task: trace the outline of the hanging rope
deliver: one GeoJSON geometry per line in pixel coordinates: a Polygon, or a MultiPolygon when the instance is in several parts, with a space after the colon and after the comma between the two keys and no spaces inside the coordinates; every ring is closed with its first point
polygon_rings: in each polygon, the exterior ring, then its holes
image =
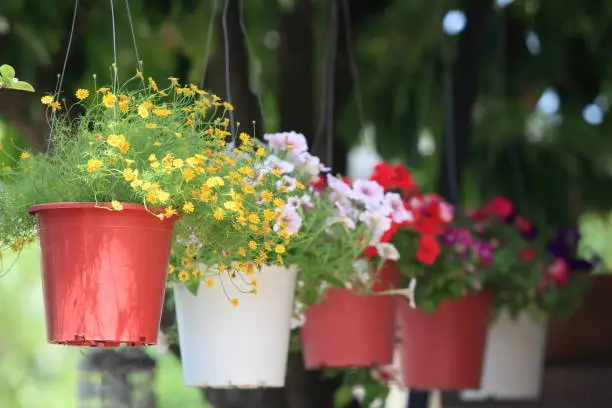
{"type": "MultiPolygon", "coordinates": [[[[58,101],[61,91],[71,47],[74,33],[76,18],[78,12],[78,8],[79,0],[76,0],[75,3],[68,42],[65,56],[62,68],[61,73],[57,82],[54,94],[54,99],[58,101]]],[[[46,153],[49,153],[51,145],[52,137],[54,129],[56,116],[56,112],[57,111],[53,110],[51,119],[50,132],[48,138],[47,137],[46,153]]]]}
{"type": "Polygon", "coordinates": [[[349,0],[342,0],[343,15],[345,23],[345,34],[347,45],[347,53],[349,62],[349,66],[352,78],[357,111],[362,131],[365,131],[366,125],[363,104],[363,99],[360,85],[358,67],[354,51],[354,43],[352,33],[352,29],[349,4],[349,0]]]}
{"type": "MultiPolygon", "coordinates": [[[[262,121],[265,121],[265,117],[264,106],[262,101],[261,82],[261,76],[257,75],[257,71],[254,63],[257,59],[255,57],[252,47],[250,39],[247,32],[244,18],[245,14],[244,9],[244,0],[239,0],[239,21],[242,33],[245,43],[249,60],[248,63],[250,75],[249,76],[249,83],[251,83],[250,78],[251,74],[255,73],[257,77],[255,81],[253,92],[257,96],[258,105],[261,115],[262,121]]],[[[255,129],[252,130],[255,132],[255,129]]]]}
{"type": "MultiPolygon", "coordinates": [[[[126,10],[130,27],[131,34],[134,48],[137,65],[138,70],[142,73],[142,62],[140,58],[137,43],[134,27],[129,4],[129,0],[125,0],[126,10]]],[[[144,77],[140,77],[143,88],[146,88],[144,77]]]]}
{"type": "Polygon", "coordinates": [[[204,88],[205,79],[207,70],[212,37],[215,19],[217,13],[218,5],[218,0],[213,0],[213,8],[210,17],[208,25],[208,29],[206,41],[204,57],[202,70],[199,85],[200,89],[204,88]]]}
{"type": "Polygon", "coordinates": [[[109,0],[110,4],[111,15],[112,29],[112,34],[113,56],[113,94],[117,94],[118,71],[117,62],[117,58],[116,35],[115,17],[114,8],[114,0],[109,0]]]}
{"type": "MultiPolygon", "coordinates": [[[[227,99],[228,103],[232,103],[231,91],[230,82],[230,66],[229,43],[229,32],[227,24],[227,19],[230,1],[231,0],[225,0],[225,4],[223,12],[222,21],[222,25],[224,37],[224,46],[225,68],[225,80],[227,99]]],[[[232,142],[234,145],[236,139],[234,117],[233,110],[229,110],[230,120],[230,128],[232,136],[232,142]]]]}
{"type": "Polygon", "coordinates": [[[457,179],[455,155],[456,151],[455,145],[454,118],[453,109],[454,111],[453,96],[453,61],[447,56],[443,54],[444,86],[444,96],[446,115],[444,137],[444,145],[446,162],[445,167],[450,197],[447,197],[456,207],[459,203],[458,187],[459,181],[457,179]]]}
{"type": "MultiPolygon", "coordinates": [[[[498,36],[499,64],[500,77],[499,92],[501,100],[501,109],[505,114],[506,98],[506,83],[507,79],[506,58],[506,7],[500,7],[499,12],[498,36]]],[[[523,172],[521,167],[519,154],[518,150],[520,145],[518,143],[516,147],[509,149],[508,155],[513,174],[513,178],[517,196],[518,203],[523,203],[526,197],[525,180],[523,172]]]]}
{"type": "Polygon", "coordinates": [[[314,152],[326,132],[326,164],[333,168],[333,130],[334,92],[335,86],[334,82],[335,76],[335,64],[337,49],[337,43],[339,27],[338,26],[338,11],[336,1],[331,2],[329,25],[326,43],[326,50],[324,60],[324,73],[323,90],[321,94],[321,111],[315,139],[313,145],[314,152]]]}

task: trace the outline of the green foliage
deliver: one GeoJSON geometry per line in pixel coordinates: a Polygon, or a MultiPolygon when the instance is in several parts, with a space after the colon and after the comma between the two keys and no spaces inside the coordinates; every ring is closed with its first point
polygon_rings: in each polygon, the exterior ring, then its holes
{"type": "MultiPolygon", "coordinates": [[[[176,79],[171,78],[169,87],[161,90],[152,78],[146,88],[140,72],[113,94],[109,88],[76,91],[76,99],[92,101],[74,105],[71,109],[86,108],[77,120],[68,114],[61,114],[61,105],[50,96],[43,96],[42,101],[56,117],[50,147],[51,154],[35,154],[23,151],[17,165],[3,174],[4,186],[0,196],[1,236],[2,247],[16,250],[33,241],[36,235],[35,222],[25,213],[32,204],[63,202],[93,202],[108,210],[121,212],[124,203],[141,204],[154,216],[163,220],[182,214],[177,226],[178,237],[195,236],[204,259],[222,262],[236,259],[239,248],[248,248],[247,243],[254,241],[262,248],[265,240],[271,247],[240,254],[242,258],[259,263],[254,258],[262,253],[271,258],[269,264],[282,263],[275,255],[292,236],[282,228],[273,231],[269,223],[275,218],[275,210],[288,196],[275,187],[277,180],[275,175],[256,171],[262,164],[267,152],[261,145],[256,152],[248,134],[241,134],[241,147],[232,149],[224,140],[231,134],[227,130],[230,121],[223,116],[233,106],[193,86],[181,87],[176,79]],[[264,220],[269,224],[263,230],[241,229],[235,222],[235,217],[264,220]],[[262,201],[263,193],[270,195],[262,201]]],[[[183,245],[183,251],[192,252],[191,245],[183,245]]]]}
{"type": "Polygon", "coordinates": [[[402,257],[398,263],[403,278],[406,284],[412,279],[416,279],[417,284],[414,293],[414,299],[417,306],[426,313],[433,313],[442,301],[449,299],[461,299],[471,291],[479,290],[481,288],[482,276],[481,271],[475,271],[471,273],[466,273],[465,268],[466,261],[458,257],[450,248],[442,246],[440,254],[432,264],[428,265],[411,258],[418,252],[419,240],[419,234],[411,231],[402,231],[393,238],[392,243],[396,246],[402,257]]]}
{"type": "Polygon", "coordinates": [[[9,89],[18,90],[29,92],[34,92],[34,88],[28,83],[23,81],[19,81],[15,76],[16,75],[15,71],[13,67],[9,65],[4,64],[0,66],[0,90],[3,88],[9,89]]]}
{"type": "Polygon", "coordinates": [[[342,385],[336,392],[334,396],[334,408],[344,408],[355,400],[354,391],[357,387],[363,391],[363,399],[360,399],[360,406],[365,407],[372,407],[377,403],[384,402],[389,392],[388,384],[381,379],[374,376],[374,372],[377,368],[353,368],[342,370],[325,370],[324,375],[329,378],[342,377],[342,385]]]}
{"type": "MultiPolygon", "coordinates": [[[[76,389],[78,378],[77,368],[79,360],[87,351],[81,348],[54,346],[46,343],[45,318],[41,293],[39,249],[36,245],[25,250],[18,256],[12,253],[6,254],[2,261],[7,265],[15,263],[12,273],[0,277],[0,321],[2,325],[2,338],[0,342],[0,405],[4,408],[64,408],[68,406],[76,406],[76,389]]],[[[205,408],[200,390],[184,387],[179,360],[171,354],[159,354],[152,350],[148,350],[157,360],[156,378],[154,384],[159,408],[173,408],[179,406],[205,408]]]]}

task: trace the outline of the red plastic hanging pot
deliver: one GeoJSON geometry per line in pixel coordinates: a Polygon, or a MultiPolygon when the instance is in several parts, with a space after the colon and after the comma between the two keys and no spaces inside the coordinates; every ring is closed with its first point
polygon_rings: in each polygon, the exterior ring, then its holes
{"type": "Polygon", "coordinates": [[[400,330],[401,361],[404,384],[409,388],[450,390],[467,389],[476,389],[480,387],[487,330],[490,314],[492,295],[488,294],[471,294],[458,301],[444,300],[433,314],[427,314],[417,309],[413,309],[405,299],[398,300],[398,314],[400,330]]]}
{"type": "MultiPolygon", "coordinates": [[[[392,360],[395,324],[394,320],[396,295],[390,295],[358,295],[348,290],[332,287],[323,303],[311,307],[305,312],[306,321],[301,330],[302,350],[306,369],[356,367],[390,364],[392,360]]],[[[378,292],[396,287],[399,275],[394,264],[388,262],[378,273],[378,281],[372,288],[378,292]]]]}
{"type": "Polygon", "coordinates": [[[130,346],[140,346],[156,344],[161,316],[174,225],[177,218],[160,220],[146,211],[143,206],[134,204],[123,204],[123,211],[110,211],[111,205],[107,203],[89,203],[67,202],[35,205],[30,207],[29,213],[37,216],[41,251],[42,275],[48,342],[76,346],[97,346],[114,347],[123,344],[130,346]]]}

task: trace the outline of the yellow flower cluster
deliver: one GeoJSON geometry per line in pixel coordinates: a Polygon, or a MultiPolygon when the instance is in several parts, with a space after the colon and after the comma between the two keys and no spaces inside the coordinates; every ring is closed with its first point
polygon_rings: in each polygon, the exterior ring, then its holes
{"type": "MultiPolygon", "coordinates": [[[[106,87],[94,90],[77,89],[73,96],[88,109],[85,123],[95,123],[94,128],[83,126],[78,130],[81,161],[75,164],[87,185],[99,186],[99,192],[110,186],[118,192],[108,191],[111,210],[122,211],[124,201],[142,204],[154,215],[162,220],[178,216],[176,253],[180,260],[172,263],[177,272],[169,275],[176,280],[202,279],[202,273],[195,265],[200,263],[218,265],[221,271],[239,271],[249,275],[262,264],[282,264],[286,246],[297,233],[287,232],[287,225],[278,219],[289,198],[289,192],[279,182],[282,173],[262,171],[264,162],[268,155],[267,149],[244,132],[237,135],[236,145],[228,143],[232,137],[226,113],[234,109],[232,105],[192,84],[182,86],[177,78],[169,78],[170,85],[163,90],[154,79],[148,78],[148,88],[129,92],[122,86],[119,94],[106,87]],[[195,243],[181,244],[181,238],[195,236],[195,243]]],[[[50,96],[44,96],[41,101],[55,111],[62,107],[50,96]]],[[[297,183],[298,190],[305,190],[305,186],[297,183]]],[[[213,280],[204,280],[210,286],[213,280]]]]}

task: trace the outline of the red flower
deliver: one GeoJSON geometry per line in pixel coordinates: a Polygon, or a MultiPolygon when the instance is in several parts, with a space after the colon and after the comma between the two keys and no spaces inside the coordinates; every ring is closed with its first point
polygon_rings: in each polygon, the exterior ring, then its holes
{"type": "Polygon", "coordinates": [[[489,216],[486,212],[481,209],[471,209],[465,211],[466,216],[472,220],[472,221],[477,222],[485,221],[489,216]]]}
{"type": "Polygon", "coordinates": [[[317,192],[321,192],[326,189],[327,185],[327,178],[323,176],[319,175],[317,181],[309,183],[317,192]]]}
{"type": "Polygon", "coordinates": [[[525,248],[518,255],[521,260],[526,261],[533,261],[537,256],[536,252],[529,248],[525,248]]]}
{"type": "Polygon", "coordinates": [[[392,223],[390,228],[384,233],[383,234],[380,239],[380,242],[390,242],[394,235],[398,232],[400,226],[401,225],[396,223],[392,223]]]}
{"type": "Polygon", "coordinates": [[[519,231],[520,232],[524,234],[528,233],[532,231],[533,227],[532,223],[530,221],[523,217],[520,216],[516,218],[515,223],[516,226],[519,231]]]}
{"type": "Polygon", "coordinates": [[[414,225],[416,231],[423,235],[437,235],[443,232],[444,228],[444,223],[438,219],[424,215],[422,216],[417,216],[414,225]]]}
{"type": "Polygon", "coordinates": [[[364,251],[365,256],[369,259],[372,259],[378,255],[378,253],[376,247],[372,246],[368,246],[364,251]]]}
{"type": "Polygon", "coordinates": [[[375,166],[373,173],[370,179],[377,182],[387,191],[391,189],[399,189],[405,196],[410,195],[417,186],[413,180],[412,175],[402,164],[392,166],[384,162],[381,162],[375,166]]]}
{"type": "Polygon", "coordinates": [[[511,201],[506,198],[502,196],[497,196],[492,200],[488,203],[483,206],[482,211],[488,214],[493,214],[503,220],[508,219],[512,214],[514,210],[514,207],[511,201]]]}
{"type": "Polygon", "coordinates": [[[548,275],[553,282],[559,286],[565,286],[568,280],[569,276],[569,270],[568,266],[564,260],[558,257],[547,269],[548,275]]]}
{"type": "Polygon", "coordinates": [[[424,196],[411,198],[410,207],[415,217],[414,226],[415,230],[424,235],[436,235],[442,233],[445,227],[453,220],[454,216],[453,207],[438,196],[434,194],[429,194],[424,196]]]}
{"type": "Polygon", "coordinates": [[[434,236],[430,235],[423,235],[419,240],[419,245],[416,257],[418,261],[424,264],[430,265],[434,263],[440,253],[440,247],[437,241],[434,236]]]}

